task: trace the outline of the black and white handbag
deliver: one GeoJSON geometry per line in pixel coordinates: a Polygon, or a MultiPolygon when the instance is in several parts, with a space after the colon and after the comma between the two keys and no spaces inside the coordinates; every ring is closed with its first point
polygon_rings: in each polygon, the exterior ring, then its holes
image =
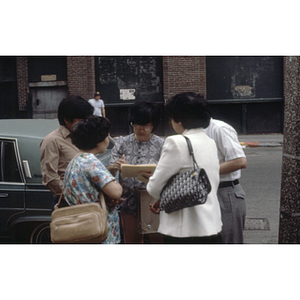
{"type": "Polygon", "coordinates": [[[200,169],[195,159],[191,142],[186,136],[183,137],[186,139],[190,154],[193,160],[193,169],[185,172],[174,175],[169,179],[167,183],[164,187],[161,193],[160,198],[160,210],[170,213],[184,208],[206,203],[207,197],[211,190],[211,185],[205,170],[202,168],[200,169]]]}

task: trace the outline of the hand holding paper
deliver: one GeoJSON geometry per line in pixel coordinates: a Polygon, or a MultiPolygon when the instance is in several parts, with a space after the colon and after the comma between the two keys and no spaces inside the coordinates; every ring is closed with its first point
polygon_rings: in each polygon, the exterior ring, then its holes
{"type": "Polygon", "coordinates": [[[149,178],[154,174],[151,172],[145,172],[144,171],[140,172],[137,176],[136,179],[142,182],[147,184],[149,182],[149,178]]]}
{"type": "Polygon", "coordinates": [[[121,168],[122,164],[126,164],[127,163],[125,159],[125,155],[123,154],[122,156],[115,164],[117,170],[121,170],[121,168]]]}

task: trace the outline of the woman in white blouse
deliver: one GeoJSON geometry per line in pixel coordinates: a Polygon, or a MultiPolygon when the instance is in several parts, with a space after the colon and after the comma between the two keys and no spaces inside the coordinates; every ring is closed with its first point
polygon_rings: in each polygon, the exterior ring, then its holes
{"type": "Polygon", "coordinates": [[[154,173],[147,185],[147,191],[157,201],[149,206],[152,212],[160,214],[160,222],[158,231],[164,235],[164,243],[221,243],[221,236],[220,234],[222,227],[220,207],[217,196],[217,191],[219,183],[219,163],[217,153],[217,148],[215,142],[205,134],[204,129],[209,125],[210,115],[209,116],[207,105],[202,96],[190,92],[178,94],[169,100],[166,104],[166,109],[171,120],[172,126],[178,135],[169,136],[164,143],[161,156],[154,173]],[[171,213],[167,213],[159,210],[159,200],[162,189],[170,177],[180,172],[184,172],[192,168],[192,157],[190,156],[186,140],[182,135],[187,136],[191,141],[194,152],[195,158],[200,168],[204,168],[210,181],[212,189],[208,196],[205,204],[195,206],[182,209],[171,213]]]}

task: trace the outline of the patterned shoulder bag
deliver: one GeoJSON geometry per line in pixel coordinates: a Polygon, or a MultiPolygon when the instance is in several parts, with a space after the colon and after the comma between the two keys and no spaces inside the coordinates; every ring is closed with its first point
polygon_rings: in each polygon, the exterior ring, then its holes
{"type": "Polygon", "coordinates": [[[211,185],[208,177],[205,170],[202,168],[200,169],[195,159],[193,150],[191,142],[188,137],[184,136],[185,140],[186,139],[190,154],[193,160],[193,169],[185,172],[174,175],[169,179],[167,183],[164,187],[161,193],[160,198],[160,210],[170,213],[184,208],[206,203],[207,197],[211,190],[211,185]]]}

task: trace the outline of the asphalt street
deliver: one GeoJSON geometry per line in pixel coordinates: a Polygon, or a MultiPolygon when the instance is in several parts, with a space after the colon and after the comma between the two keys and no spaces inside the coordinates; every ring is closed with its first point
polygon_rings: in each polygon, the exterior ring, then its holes
{"type": "MultiPolygon", "coordinates": [[[[257,147],[249,147],[243,148],[247,157],[247,168],[242,171],[242,177],[240,181],[246,193],[246,224],[244,232],[244,244],[278,244],[279,218],[281,183],[282,155],[282,135],[273,136],[269,135],[265,136],[259,136],[261,146],[257,147]]],[[[259,140],[254,136],[240,136],[239,141],[246,140],[259,140]]]]}

